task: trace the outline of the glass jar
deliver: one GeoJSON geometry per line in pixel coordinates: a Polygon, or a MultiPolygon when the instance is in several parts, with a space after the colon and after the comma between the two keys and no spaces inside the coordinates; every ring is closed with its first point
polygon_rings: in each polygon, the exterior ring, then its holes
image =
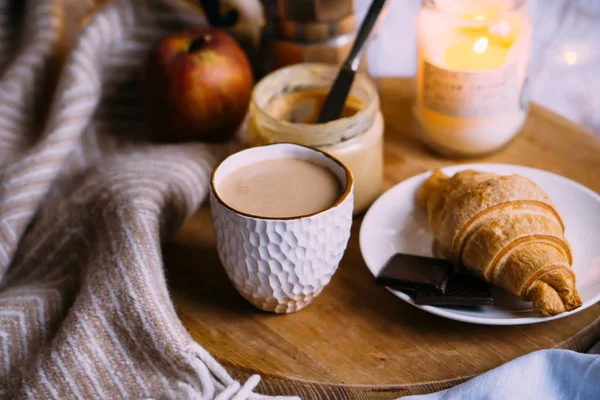
{"type": "Polygon", "coordinates": [[[316,119],[321,105],[337,74],[338,67],[325,64],[298,64],[277,70],[264,78],[255,86],[250,106],[250,118],[248,122],[248,141],[251,146],[275,143],[288,142],[309,146],[323,151],[339,159],[352,171],[355,181],[355,214],[362,212],[379,196],[382,187],[383,169],[383,139],[384,125],[380,107],[378,92],[374,83],[364,74],[357,74],[347,102],[345,111],[340,119],[323,124],[308,123],[316,119]]]}
{"type": "Polygon", "coordinates": [[[527,72],[530,55],[532,28],[526,0],[423,0],[417,23],[418,66],[417,71],[417,97],[413,111],[418,131],[424,142],[437,151],[450,156],[473,156],[489,153],[499,149],[509,142],[522,128],[528,114],[527,72]]]}

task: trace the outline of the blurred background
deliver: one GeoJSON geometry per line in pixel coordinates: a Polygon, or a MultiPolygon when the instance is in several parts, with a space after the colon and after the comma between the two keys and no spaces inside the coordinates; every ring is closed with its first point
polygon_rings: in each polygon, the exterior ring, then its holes
{"type": "MultiPolygon", "coordinates": [[[[534,23],[532,60],[530,70],[532,100],[585,127],[593,134],[600,138],[600,0],[528,0],[534,23]]],[[[381,26],[368,51],[368,60],[369,72],[374,76],[396,76],[409,77],[415,75],[416,63],[415,21],[420,5],[420,0],[388,0],[388,12],[386,21],[381,26]]],[[[356,0],[357,14],[362,14],[370,4],[370,0],[356,0]]]]}
{"type": "MultiPolygon", "coordinates": [[[[531,100],[583,126],[600,139],[600,0],[526,0],[534,23],[532,59],[529,74],[530,80],[531,100]]],[[[386,18],[367,50],[367,62],[370,74],[376,77],[386,76],[413,77],[416,70],[416,55],[415,22],[422,0],[388,0],[386,18]]],[[[208,5],[217,4],[223,9],[232,7],[244,10],[232,30],[243,33],[242,37],[251,38],[251,46],[259,42],[261,19],[260,4],[275,4],[283,2],[298,9],[308,6],[317,0],[185,0],[191,3],[208,5]]],[[[318,0],[322,3],[339,7],[354,2],[356,21],[361,20],[371,0],[318,0]]],[[[67,0],[68,8],[80,9],[72,14],[84,14],[107,0],[67,0]]]]}

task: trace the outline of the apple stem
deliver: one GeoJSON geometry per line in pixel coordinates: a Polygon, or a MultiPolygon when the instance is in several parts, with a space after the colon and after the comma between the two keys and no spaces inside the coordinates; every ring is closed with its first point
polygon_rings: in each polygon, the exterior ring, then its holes
{"type": "Polygon", "coordinates": [[[203,47],[211,40],[211,36],[207,34],[204,35],[199,37],[193,40],[190,45],[188,52],[191,53],[202,48],[203,47]]]}

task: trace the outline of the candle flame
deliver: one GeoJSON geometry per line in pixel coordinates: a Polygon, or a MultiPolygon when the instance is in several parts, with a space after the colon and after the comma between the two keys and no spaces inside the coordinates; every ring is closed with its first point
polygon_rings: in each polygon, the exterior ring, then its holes
{"type": "Polygon", "coordinates": [[[489,42],[488,38],[486,37],[482,37],[476,41],[473,47],[473,50],[477,53],[482,53],[487,49],[489,42]]]}
{"type": "Polygon", "coordinates": [[[569,51],[567,53],[566,51],[563,55],[564,60],[570,65],[574,65],[576,63],[577,59],[577,54],[573,52],[569,51]]]}

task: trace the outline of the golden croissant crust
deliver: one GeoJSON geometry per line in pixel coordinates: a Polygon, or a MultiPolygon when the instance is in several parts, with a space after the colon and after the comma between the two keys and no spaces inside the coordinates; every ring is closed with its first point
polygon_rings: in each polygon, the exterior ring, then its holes
{"type": "Polygon", "coordinates": [[[503,176],[471,170],[462,171],[449,178],[440,170],[436,170],[418,191],[418,202],[427,210],[429,224],[445,256],[456,265],[464,266],[469,272],[526,300],[531,300],[535,310],[544,315],[555,315],[581,306],[581,301],[577,292],[575,275],[571,267],[572,255],[570,246],[564,236],[564,224],[548,195],[532,181],[519,175],[503,176]]]}

